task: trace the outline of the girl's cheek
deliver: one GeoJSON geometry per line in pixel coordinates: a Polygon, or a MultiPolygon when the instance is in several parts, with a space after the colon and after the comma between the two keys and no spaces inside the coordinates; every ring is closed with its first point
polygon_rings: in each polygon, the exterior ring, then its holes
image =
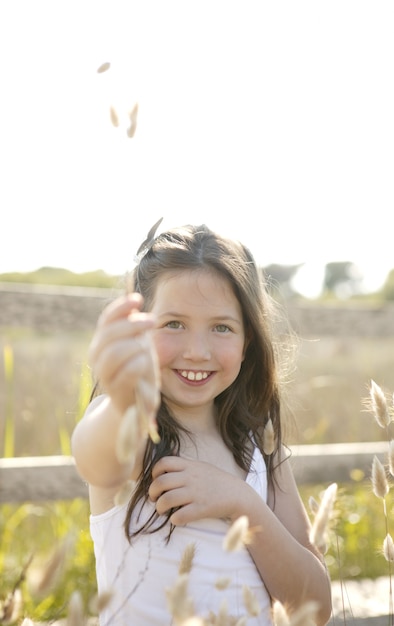
{"type": "Polygon", "coordinates": [[[158,336],[156,335],[154,339],[160,367],[163,367],[166,363],[170,361],[172,357],[175,352],[174,347],[174,342],[170,338],[166,337],[158,336]]]}

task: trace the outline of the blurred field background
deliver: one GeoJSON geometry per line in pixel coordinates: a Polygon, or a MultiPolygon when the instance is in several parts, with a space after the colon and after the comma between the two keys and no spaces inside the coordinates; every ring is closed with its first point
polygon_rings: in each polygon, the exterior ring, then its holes
{"type": "MultiPolygon", "coordinates": [[[[0,367],[0,453],[4,456],[70,455],[70,435],[88,402],[92,386],[91,373],[86,360],[88,347],[93,329],[77,330],[45,330],[45,322],[41,330],[9,326],[0,328],[0,352],[2,356],[0,367]]],[[[384,435],[364,406],[370,380],[374,380],[391,394],[394,389],[394,337],[346,336],[314,338],[301,338],[294,372],[289,390],[289,398],[297,427],[294,443],[337,443],[383,440],[384,435]]],[[[44,598],[35,598],[26,582],[26,610],[32,618],[53,619],[54,615],[64,615],[68,598],[76,587],[82,592],[87,609],[95,591],[94,558],[88,527],[89,509],[86,501],[77,499],[71,502],[11,504],[0,505],[0,597],[15,584],[30,556],[34,555],[30,571],[34,573],[49,556],[56,545],[67,537],[72,536],[72,548],[68,553],[61,583],[54,585],[44,598]]],[[[374,496],[368,479],[360,477],[353,484],[339,485],[335,529],[327,558],[332,579],[387,576],[387,564],[380,551],[386,531],[381,501],[374,496]]],[[[307,507],[311,495],[318,501],[321,492],[327,485],[301,486],[301,493],[307,507]]],[[[120,283],[112,281],[94,286],[117,289],[120,283]]],[[[389,518],[393,511],[393,502],[387,501],[389,518]]],[[[323,300],[319,306],[328,304],[323,300]]]]}

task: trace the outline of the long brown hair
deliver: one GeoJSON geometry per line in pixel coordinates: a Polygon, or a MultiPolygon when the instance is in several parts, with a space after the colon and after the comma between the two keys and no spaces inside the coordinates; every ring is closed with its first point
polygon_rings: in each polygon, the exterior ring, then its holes
{"type": "MultiPolygon", "coordinates": [[[[127,290],[141,293],[144,298],[144,309],[149,310],[152,305],[156,288],[163,273],[173,270],[208,269],[225,278],[230,284],[242,310],[246,341],[245,356],[239,373],[235,381],[215,399],[217,426],[225,444],[232,453],[237,464],[246,472],[250,469],[254,445],[258,446],[265,459],[269,484],[274,485],[274,470],[273,457],[280,452],[282,440],[280,381],[274,330],[276,315],[276,305],[264,287],[262,274],[259,270],[249,249],[240,243],[223,237],[213,232],[206,225],[194,226],[189,225],[163,232],[143,250],[138,263],[130,277],[130,283],[127,290]],[[271,419],[275,434],[275,449],[273,454],[266,455],[263,448],[263,430],[269,419],[271,419]]],[[[148,440],[143,461],[143,467],[128,507],[125,522],[125,530],[129,540],[142,532],[153,532],[167,523],[173,511],[168,512],[161,521],[155,511],[149,520],[138,529],[130,529],[131,515],[137,504],[143,505],[147,498],[153,467],[162,456],[178,455],[180,451],[180,432],[182,428],[162,401],[157,416],[157,422],[160,441],[157,445],[148,440]]]]}

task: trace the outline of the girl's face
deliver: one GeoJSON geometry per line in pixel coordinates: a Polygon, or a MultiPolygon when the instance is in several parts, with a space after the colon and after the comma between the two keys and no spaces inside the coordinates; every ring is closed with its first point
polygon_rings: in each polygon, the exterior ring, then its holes
{"type": "Polygon", "coordinates": [[[245,333],[241,307],[228,281],[217,273],[206,270],[181,270],[167,272],[158,282],[151,310],[157,317],[157,328],[154,332],[154,339],[159,359],[161,373],[162,393],[167,405],[179,421],[195,414],[204,415],[206,420],[213,420],[213,401],[218,395],[231,385],[238,375],[244,357],[245,333]]]}

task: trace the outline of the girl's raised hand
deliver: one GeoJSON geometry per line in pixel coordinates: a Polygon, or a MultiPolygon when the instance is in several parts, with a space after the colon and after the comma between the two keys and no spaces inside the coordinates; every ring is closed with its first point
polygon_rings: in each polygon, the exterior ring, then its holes
{"type": "Polygon", "coordinates": [[[149,332],[155,325],[155,317],[149,313],[141,312],[143,300],[140,294],[135,293],[128,296],[118,298],[107,307],[100,316],[89,349],[89,361],[103,391],[108,394],[116,408],[123,414],[128,408],[136,403],[136,390],[140,395],[140,400],[143,404],[148,415],[154,417],[160,402],[160,376],[156,352],[149,332]]]}

